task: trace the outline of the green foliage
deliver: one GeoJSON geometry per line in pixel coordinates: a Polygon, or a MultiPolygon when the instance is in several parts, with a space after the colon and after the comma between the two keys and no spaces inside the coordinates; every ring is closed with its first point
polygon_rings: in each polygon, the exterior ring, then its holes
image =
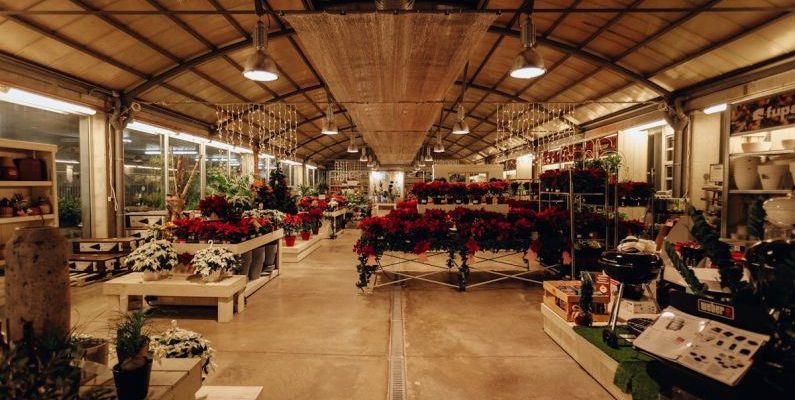
{"type": "Polygon", "coordinates": [[[317,192],[319,191],[314,188],[308,185],[303,185],[303,184],[299,186],[299,191],[301,196],[314,196],[320,194],[317,192]]]}
{"type": "Polygon", "coordinates": [[[76,227],[80,225],[82,221],[82,213],[80,200],[76,198],[70,198],[68,197],[59,199],[58,207],[59,209],[59,226],[64,227],[76,227]]]}
{"type": "Polygon", "coordinates": [[[689,210],[689,214],[693,221],[693,226],[691,229],[691,233],[704,249],[706,256],[718,267],[721,280],[721,286],[730,289],[733,296],[737,299],[745,295],[749,291],[749,287],[747,283],[742,281],[743,273],[743,267],[735,263],[731,257],[730,250],[730,246],[726,243],[720,241],[719,236],[704,218],[703,213],[690,206],[689,210]]]}
{"type": "Polygon", "coordinates": [[[149,341],[147,333],[148,322],[148,318],[143,311],[137,311],[126,313],[122,315],[116,327],[116,334],[114,340],[120,364],[136,356],[149,341]]]}
{"type": "Polygon", "coordinates": [[[216,167],[207,172],[207,192],[211,195],[215,194],[224,195],[228,197],[238,196],[252,197],[251,186],[253,182],[253,177],[249,175],[231,176],[227,175],[225,167],[216,167]]]}
{"type": "Polygon", "coordinates": [[[275,209],[288,214],[297,214],[298,211],[295,199],[291,196],[289,187],[288,187],[285,175],[281,169],[281,163],[277,162],[276,167],[270,175],[269,182],[269,186],[271,190],[268,194],[261,199],[265,209],[275,209]]]}
{"type": "Polygon", "coordinates": [[[328,191],[329,187],[325,182],[322,182],[317,185],[317,190],[320,194],[324,194],[328,191]]]}
{"type": "Polygon", "coordinates": [[[763,199],[756,199],[749,208],[747,226],[749,235],[760,240],[764,240],[765,225],[766,213],[763,207],[763,199]]]}
{"type": "Polygon", "coordinates": [[[702,294],[706,287],[700,282],[693,272],[683,261],[676,251],[674,245],[667,241],[664,241],[664,249],[666,254],[669,258],[674,266],[683,278],[693,293],[702,294]]]}

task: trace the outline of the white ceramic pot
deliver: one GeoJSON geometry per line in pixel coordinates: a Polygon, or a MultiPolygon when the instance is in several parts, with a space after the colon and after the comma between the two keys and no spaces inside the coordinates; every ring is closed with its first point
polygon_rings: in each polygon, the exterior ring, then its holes
{"type": "MultiPolygon", "coordinates": [[[[771,160],[770,164],[783,166],[785,169],[789,170],[791,164],[795,163],[792,159],[781,157],[771,160]]],[[[780,184],[781,188],[785,188],[785,189],[793,187],[793,178],[790,173],[785,172],[780,184]]]]}
{"type": "Polygon", "coordinates": [[[770,150],[772,146],[772,142],[764,141],[759,142],[752,142],[742,143],[741,145],[743,152],[759,152],[766,151],[770,150]]]}
{"type": "Polygon", "coordinates": [[[752,157],[740,157],[732,160],[732,174],[737,188],[741,190],[749,190],[758,188],[760,183],[757,169],[760,162],[760,157],[752,157]]]}
{"type": "Polygon", "coordinates": [[[202,281],[207,282],[216,282],[220,281],[223,276],[223,275],[222,271],[218,270],[211,272],[210,275],[206,276],[202,276],[202,281]]]}
{"type": "Polygon", "coordinates": [[[159,274],[158,272],[150,271],[144,271],[142,275],[142,280],[145,281],[154,281],[159,279],[159,274]]]}
{"type": "Polygon", "coordinates": [[[795,150],[795,139],[785,139],[781,141],[781,145],[783,149],[795,150]]]}
{"type": "Polygon", "coordinates": [[[784,177],[788,170],[787,166],[772,164],[758,165],[758,171],[762,186],[762,189],[767,190],[775,190],[780,189],[784,177]]]}
{"type": "Polygon", "coordinates": [[[772,198],[764,202],[763,207],[767,215],[767,221],[779,228],[791,229],[795,224],[795,197],[788,195],[789,196],[772,198]]]}

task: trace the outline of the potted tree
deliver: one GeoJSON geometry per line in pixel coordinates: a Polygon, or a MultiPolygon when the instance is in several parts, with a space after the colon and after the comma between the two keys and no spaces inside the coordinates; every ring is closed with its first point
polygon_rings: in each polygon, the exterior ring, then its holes
{"type": "Polygon", "coordinates": [[[147,333],[148,319],[142,310],[123,315],[116,326],[116,334],[114,339],[118,362],[112,369],[119,400],[141,400],[147,397],[149,386],[149,381],[151,373],[152,359],[149,354],[149,347],[150,341],[147,333]]]}
{"type": "Polygon", "coordinates": [[[129,269],[136,272],[143,272],[142,280],[147,281],[157,280],[165,273],[172,270],[178,263],[178,258],[171,243],[165,240],[156,240],[142,245],[131,252],[125,260],[125,266],[129,269]]]}

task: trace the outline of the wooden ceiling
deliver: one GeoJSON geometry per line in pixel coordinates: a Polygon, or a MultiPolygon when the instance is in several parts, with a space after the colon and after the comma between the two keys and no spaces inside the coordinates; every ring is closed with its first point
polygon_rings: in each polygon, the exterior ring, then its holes
{"type": "MultiPolygon", "coordinates": [[[[446,100],[441,127],[448,156],[475,163],[495,154],[495,116],[498,103],[515,101],[601,102],[580,106],[573,115],[580,126],[632,106],[624,102],[663,98],[737,70],[768,61],[792,56],[795,51],[795,0],[499,0],[424,2],[416,0],[416,8],[460,7],[487,10],[512,10],[499,13],[466,60],[454,60],[450,67],[458,75],[439,100],[446,100]],[[514,57],[520,51],[518,8],[534,8],[539,51],[546,61],[548,72],[536,80],[513,79],[507,74],[514,57]],[[462,72],[468,61],[467,91],[463,99],[472,133],[464,136],[450,136],[464,78],[462,72]]],[[[84,80],[98,87],[119,91],[133,100],[159,103],[159,107],[211,126],[216,120],[213,103],[285,101],[296,105],[299,113],[299,158],[322,162],[346,156],[347,135],[325,136],[320,134],[326,98],[326,71],[308,56],[310,45],[298,36],[288,21],[295,10],[333,9],[362,10],[372,8],[372,2],[292,0],[264,0],[267,10],[285,11],[285,15],[270,14],[269,52],[282,72],[279,81],[258,84],[241,77],[242,64],[251,50],[251,31],[257,19],[252,0],[0,0],[0,54],[84,80]]],[[[344,104],[336,107],[337,124],[347,130],[358,118],[349,114],[344,104]]],[[[349,48],[357,43],[325,43],[331,50],[349,48]]],[[[352,12],[338,18],[353,20],[362,15],[352,12]]],[[[411,149],[421,141],[415,137],[407,146],[411,149]]]]}

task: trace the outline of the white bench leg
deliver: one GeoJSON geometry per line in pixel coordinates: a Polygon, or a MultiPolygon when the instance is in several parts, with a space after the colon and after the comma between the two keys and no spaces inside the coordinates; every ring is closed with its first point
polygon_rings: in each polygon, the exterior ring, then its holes
{"type": "Polygon", "coordinates": [[[241,291],[235,295],[235,297],[237,301],[237,312],[240,313],[244,311],[246,306],[245,303],[245,296],[244,292],[246,291],[241,291]]]}
{"type": "Polygon", "coordinates": [[[126,313],[128,310],[128,297],[125,295],[109,295],[105,297],[109,300],[108,301],[109,306],[112,312],[121,313],[126,313]]]}
{"type": "Polygon", "coordinates": [[[233,317],[234,309],[234,296],[224,298],[218,298],[218,322],[223,323],[232,321],[233,317]]]}

